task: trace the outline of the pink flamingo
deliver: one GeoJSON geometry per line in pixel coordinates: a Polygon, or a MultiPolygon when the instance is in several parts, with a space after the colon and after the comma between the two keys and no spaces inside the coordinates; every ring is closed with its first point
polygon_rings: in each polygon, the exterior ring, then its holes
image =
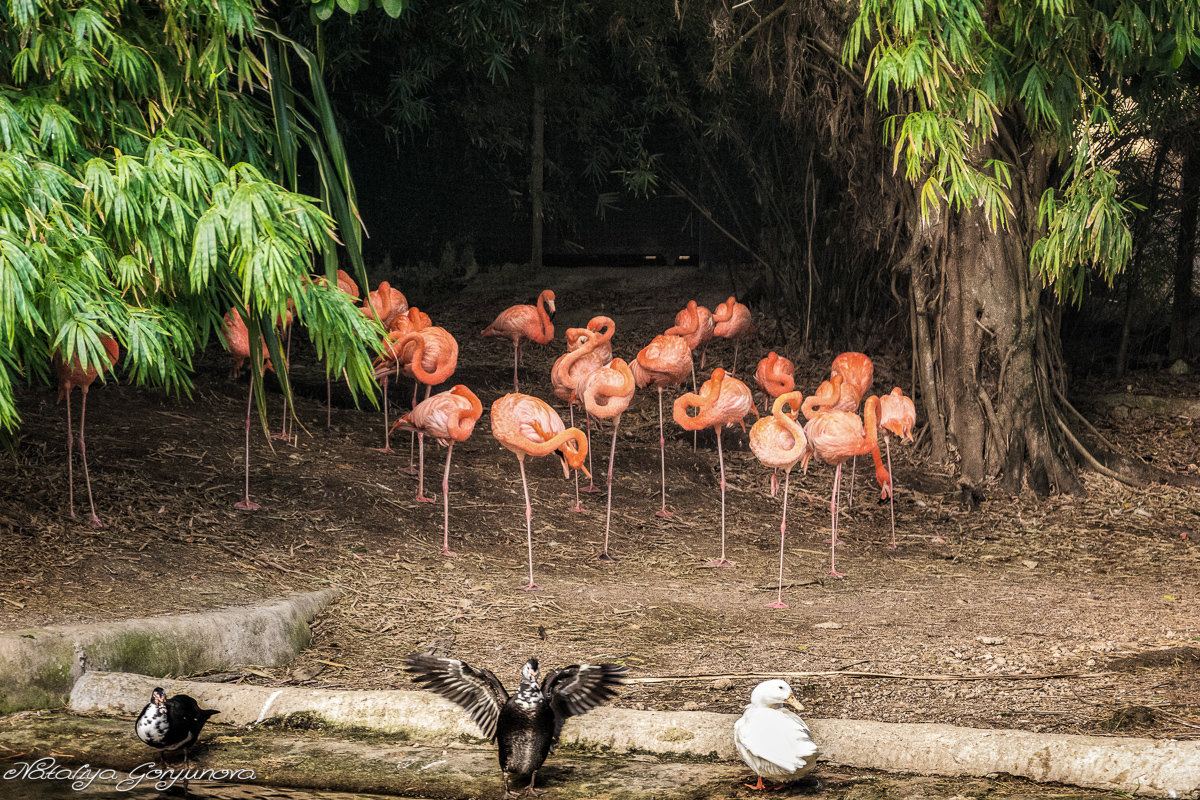
{"type": "MultiPolygon", "coordinates": [[[[900,387],[895,387],[891,393],[880,397],[879,427],[885,431],[884,439],[887,456],[886,466],[889,477],[894,481],[890,457],[890,442],[891,434],[896,434],[902,441],[913,442],[911,430],[915,423],[915,407],[912,400],[904,395],[900,387]]],[[[894,483],[887,487],[886,493],[891,505],[891,543],[887,549],[896,550],[894,507],[894,483]]]]}
{"type": "Polygon", "coordinates": [[[595,346],[594,352],[607,364],[612,358],[611,341],[615,332],[615,323],[609,316],[596,316],[590,320],[585,328],[568,328],[565,333],[568,351],[576,350],[590,340],[599,339],[595,346]]]}
{"type": "Polygon", "coordinates": [[[630,366],[638,388],[655,387],[658,391],[660,430],[660,460],[662,472],[662,505],[656,516],[667,518],[674,516],[666,507],[665,458],[665,439],[663,429],[663,388],[680,384],[692,372],[692,350],[682,337],[664,334],[655,337],[652,342],[640,351],[630,366]]]}
{"type": "Polygon", "coordinates": [[[742,381],[726,375],[723,369],[717,367],[698,393],[687,393],[676,399],[673,408],[674,419],[683,429],[697,431],[703,428],[712,427],[716,433],[720,466],[721,512],[721,558],[707,562],[706,567],[732,567],[733,563],[725,558],[725,494],[726,486],[721,435],[723,428],[738,423],[744,427],[743,418],[750,412],[758,413],[750,391],[742,381]],[[688,412],[694,408],[697,413],[693,416],[688,412]]]}
{"type": "MultiPolygon", "coordinates": [[[[713,337],[715,322],[712,314],[705,306],[699,306],[694,300],[688,302],[687,306],[676,315],[674,326],[666,330],[665,334],[682,336],[693,351],[699,348],[704,348],[713,337]]],[[[704,354],[702,350],[702,360],[699,367],[704,368],[704,354]]]]}
{"type": "MultiPolygon", "coordinates": [[[[792,362],[772,351],[758,363],[755,378],[758,385],[768,396],[764,401],[764,410],[769,412],[772,400],[794,390],[794,366],[792,362]]],[[[778,489],[778,468],[772,472],[770,497],[776,496],[778,489]]]]}
{"type": "Polygon", "coordinates": [[[500,313],[491,324],[482,331],[482,336],[508,338],[514,343],[514,393],[519,391],[517,368],[519,360],[521,338],[527,338],[538,344],[548,344],[554,337],[554,327],[550,317],[555,313],[555,293],[547,288],[539,294],[536,306],[524,304],[511,306],[500,313]]]}
{"type": "MultiPolygon", "coordinates": [[[[397,345],[401,355],[399,363],[405,374],[426,386],[426,398],[429,398],[432,387],[448,380],[456,371],[459,346],[454,337],[442,327],[429,326],[402,336],[397,345]]],[[[434,498],[425,495],[423,489],[423,433],[417,431],[419,462],[418,472],[419,480],[416,501],[421,502],[435,502],[434,498]]]]}
{"type": "MultiPolygon", "coordinates": [[[[575,390],[579,382],[588,374],[611,361],[611,355],[606,359],[598,351],[608,341],[594,335],[588,337],[583,335],[576,337],[576,347],[559,357],[552,367],[550,376],[555,396],[569,405],[570,425],[574,426],[574,406],[578,400],[575,390]]],[[[576,504],[571,510],[580,513],[586,513],[579,500],[578,472],[575,474],[576,504]]],[[[587,432],[589,452],[589,473],[591,469],[590,417],[587,421],[587,432]]],[[[598,487],[585,487],[585,491],[599,491],[598,487]]]]}
{"type": "Polygon", "coordinates": [[[435,438],[439,444],[448,448],[442,485],[444,505],[444,534],[441,552],[443,556],[453,557],[457,554],[449,549],[448,540],[449,521],[448,500],[450,467],[454,443],[464,442],[471,434],[482,413],[482,406],[478,397],[467,386],[457,385],[448,390],[428,397],[409,412],[397,420],[393,427],[402,430],[412,431],[422,436],[428,435],[435,438]]]}
{"type": "Polygon", "coordinates": [[[778,588],[777,601],[767,604],[767,608],[784,609],[789,608],[782,600],[782,587],[786,530],[786,516],[790,471],[803,457],[808,449],[808,443],[802,428],[796,420],[803,398],[801,392],[792,391],[780,395],[773,404],[771,416],[759,419],[752,427],[749,434],[750,448],[763,464],[776,470],[785,469],[785,482],[782,519],[780,528],[781,536],[778,588]],[[786,411],[790,405],[791,412],[786,411]]]}
{"type": "MultiPolygon", "coordinates": [[[[79,444],[90,508],[89,526],[97,529],[105,527],[95,510],[86,458],[85,429],[86,402],[90,387],[100,373],[94,365],[84,370],[77,355],[68,362],[64,361],[61,353],[55,352],[52,361],[58,380],[58,393],[56,404],[67,398],[68,454],[68,488],[70,517],[77,520],[73,500],[73,448],[74,436],[72,427],[70,394],[73,388],[78,387],[82,395],[79,431],[79,444]]],[[[118,343],[113,338],[101,337],[100,342],[109,360],[105,372],[114,369],[120,353],[118,343]]]]}
{"type": "Polygon", "coordinates": [[[527,591],[535,591],[541,588],[534,582],[532,548],[532,509],[524,466],[525,456],[544,456],[556,452],[562,460],[565,478],[571,469],[587,471],[584,463],[587,452],[587,443],[583,432],[574,427],[566,428],[557,412],[542,400],[525,394],[511,393],[498,398],[491,407],[490,413],[493,436],[505,447],[517,456],[523,484],[527,530],[527,548],[529,564],[529,583],[521,588],[527,591]]]}
{"type": "MultiPolygon", "coordinates": [[[[857,411],[860,403],[870,390],[873,380],[873,363],[869,357],[859,352],[845,352],[834,358],[831,369],[831,376],[842,375],[844,379],[843,397],[835,407],[841,410],[857,411]]],[[[856,457],[852,461],[852,469],[848,497],[848,505],[852,507],[856,468],[856,457]]]]}
{"type": "MultiPolygon", "coordinates": [[[[235,306],[224,317],[224,330],[230,353],[234,360],[231,377],[236,378],[246,360],[250,358],[251,354],[248,329],[235,306]]],[[[250,415],[253,402],[254,376],[252,372],[249,386],[247,410],[245,422],[245,494],[244,499],[235,504],[235,508],[251,511],[261,509],[260,505],[251,501],[249,497],[250,415]]],[[[263,365],[263,370],[274,369],[266,352],[266,346],[261,337],[257,355],[263,365]]]]}
{"type": "MultiPolygon", "coordinates": [[[[397,316],[389,325],[389,334],[400,334],[390,337],[397,341],[405,334],[422,330],[431,326],[432,322],[430,316],[411,305],[405,313],[397,316]]],[[[416,435],[414,432],[410,437],[410,461],[408,466],[400,471],[410,474],[417,474],[417,469],[414,464],[416,435]]],[[[417,399],[420,382],[414,379],[412,398],[410,408],[414,408],[417,404],[417,399]]],[[[398,377],[402,365],[397,361],[395,373],[398,377]]]]}
{"type": "Polygon", "coordinates": [[[835,564],[835,549],[837,545],[837,515],[841,473],[844,461],[856,455],[875,453],[877,479],[881,486],[890,486],[890,479],[878,457],[877,442],[877,423],[879,412],[879,398],[873,396],[868,398],[864,406],[865,422],[852,412],[837,410],[819,411],[805,425],[804,432],[809,444],[809,450],[802,459],[802,466],[806,471],[809,460],[814,453],[828,464],[836,467],[831,498],[831,565],[829,575],[836,578],[844,577],[843,573],[837,572],[835,564]]]}
{"type": "Polygon", "coordinates": [[[378,318],[383,327],[386,331],[396,317],[407,312],[408,308],[407,301],[403,293],[393,287],[386,281],[382,281],[376,290],[370,292],[364,300],[361,312],[369,319],[378,318]]]}
{"type": "Polygon", "coordinates": [[[731,375],[736,372],[738,351],[741,339],[745,338],[753,334],[755,330],[750,311],[747,306],[737,301],[734,296],[730,296],[726,301],[717,305],[713,312],[714,327],[713,336],[718,338],[733,339],[735,343],[735,351],[731,375]]]}
{"type": "Polygon", "coordinates": [[[611,515],[612,483],[617,435],[621,415],[628,407],[634,395],[635,379],[629,366],[623,359],[615,358],[610,363],[587,374],[577,385],[576,395],[581,396],[586,412],[601,419],[613,419],[613,433],[607,477],[607,500],[604,548],[599,556],[600,560],[616,561],[608,552],[611,515]]]}

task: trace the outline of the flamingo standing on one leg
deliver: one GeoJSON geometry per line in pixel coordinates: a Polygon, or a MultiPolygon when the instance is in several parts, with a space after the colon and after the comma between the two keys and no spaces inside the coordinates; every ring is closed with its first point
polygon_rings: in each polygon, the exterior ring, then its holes
{"type": "Polygon", "coordinates": [[[638,388],[655,387],[658,392],[662,494],[662,505],[656,516],[667,518],[674,516],[666,507],[665,458],[665,439],[663,429],[663,387],[681,384],[692,371],[692,350],[681,336],[663,334],[655,337],[653,341],[640,351],[630,366],[638,388]]]}
{"type": "Polygon", "coordinates": [[[577,349],[590,341],[595,340],[594,352],[607,363],[612,359],[611,341],[615,333],[615,323],[609,316],[594,316],[587,324],[586,328],[568,328],[565,333],[568,351],[572,351],[577,349]]]}
{"type": "MultiPolygon", "coordinates": [[[[706,307],[697,305],[696,301],[689,301],[686,307],[676,314],[674,326],[665,331],[665,335],[678,335],[683,337],[693,352],[699,347],[702,351],[700,369],[704,368],[707,343],[712,339],[715,325],[712,314],[706,307]]],[[[691,374],[694,393],[697,388],[694,367],[691,374]]],[[[698,431],[693,434],[693,452],[696,451],[698,431]]]]}
{"type": "MultiPolygon", "coordinates": [[[[85,427],[86,402],[90,387],[100,373],[94,366],[84,370],[77,355],[68,362],[64,361],[61,353],[54,353],[53,364],[58,380],[58,395],[56,404],[67,398],[68,455],[68,489],[70,518],[76,519],[73,500],[73,450],[74,434],[72,429],[70,393],[73,388],[78,387],[82,395],[79,431],[79,444],[90,508],[89,526],[97,529],[105,527],[95,510],[86,458],[85,427]]],[[[113,369],[119,357],[120,350],[116,340],[102,336],[100,340],[110,362],[105,371],[113,369]]]]}
{"type": "Polygon", "coordinates": [[[565,478],[571,469],[586,471],[585,463],[587,444],[583,432],[574,427],[566,428],[557,412],[542,400],[525,394],[511,393],[498,398],[492,405],[490,412],[493,436],[505,447],[517,455],[524,490],[527,531],[527,548],[529,563],[529,583],[520,589],[534,591],[541,589],[534,581],[532,547],[532,509],[524,466],[525,456],[541,456],[557,453],[562,460],[565,478]]]}
{"type": "Polygon", "coordinates": [[[445,470],[442,484],[444,504],[444,534],[441,555],[451,557],[456,555],[448,546],[449,516],[448,503],[450,465],[454,443],[465,441],[471,434],[482,413],[482,405],[477,396],[466,386],[456,385],[451,389],[428,397],[409,412],[397,420],[393,427],[434,437],[439,444],[448,448],[445,470]]]}
{"type": "MultiPolygon", "coordinates": [[[[248,328],[235,306],[224,317],[224,330],[230,353],[234,361],[231,377],[236,378],[245,362],[251,355],[248,328]]],[[[251,511],[261,509],[260,505],[250,500],[249,493],[250,418],[253,401],[254,375],[251,374],[245,423],[245,494],[243,499],[235,504],[235,508],[251,511]]],[[[269,358],[266,353],[266,346],[260,337],[258,356],[263,364],[263,369],[273,369],[269,358]]]]}
{"type": "MultiPolygon", "coordinates": [[[[337,288],[357,302],[360,296],[358,286],[348,273],[343,270],[339,269],[336,276],[337,282],[337,288]]],[[[327,372],[327,429],[331,427],[331,412],[332,406],[331,377],[327,372]]],[[[324,276],[320,276],[315,281],[324,286],[327,281],[324,276]]]]}
{"type": "MultiPolygon", "coordinates": [[[[569,405],[570,425],[574,426],[574,406],[579,400],[575,392],[576,386],[586,375],[611,361],[611,350],[606,339],[599,338],[594,334],[590,337],[578,333],[581,329],[569,329],[576,332],[575,340],[576,346],[558,358],[552,367],[550,375],[555,396],[569,405]],[[607,357],[602,353],[605,348],[608,352],[607,357]]],[[[571,510],[580,513],[586,513],[579,499],[578,473],[575,474],[576,504],[571,510]]],[[[589,473],[591,470],[590,417],[587,421],[587,428],[589,455],[589,473]]],[[[599,491],[595,486],[590,490],[599,491]]]]}
{"type": "Polygon", "coordinates": [[[481,336],[508,338],[514,343],[514,393],[519,391],[517,368],[519,360],[521,338],[527,338],[538,344],[548,344],[554,337],[554,327],[551,318],[555,311],[555,293],[547,288],[539,294],[536,306],[525,304],[511,306],[500,313],[490,325],[483,330],[481,336]]]}
{"type": "MultiPolygon", "coordinates": [[[[403,336],[396,345],[401,353],[400,365],[405,374],[426,386],[426,399],[430,396],[432,387],[449,379],[456,369],[459,347],[454,337],[442,327],[430,326],[403,336]]],[[[416,498],[417,502],[435,502],[434,498],[425,495],[423,491],[423,433],[417,432],[419,459],[418,473],[419,477],[418,492],[416,498]]]]}
{"type": "Polygon", "coordinates": [[[716,433],[720,466],[721,512],[721,556],[705,564],[711,567],[732,567],[733,563],[725,558],[725,492],[726,486],[721,435],[723,428],[738,423],[744,427],[744,417],[751,412],[757,413],[750,389],[738,379],[727,376],[723,369],[717,367],[698,393],[687,393],[676,399],[673,408],[675,422],[687,430],[697,431],[702,428],[712,427],[716,433]],[[689,415],[689,408],[697,411],[695,416],[689,415]]]}
{"type": "Polygon", "coordinates": [[[604,546],[599,556],[600,560],[615,561],[608,551],[611,516],[612,483],[617,435],[621,415],[628,407],[634,395],[635,379],[630,367],[623,359],[615,358],[610,363],[587,374],[577,385],[576,394],[582,398],[586,413],[602,419],[613,419],[613,432],[607,476],[607,501],[604,546]]]}
{"type": "MultiPolygon", "coordinates": [[[[781,357],[772,350],[768,355],[761,360],[756,369],[755,378],[758,385],[768,396],[764,401],[764,411],[770,412],[772,400],[794,390],[794,364],[789,359],[781,357]]],[[[772,472],[770,497],[776,496],[778,489],[778,468],[772,472]]]]}
{"type": "MultiPolygon", "coordinates": [[[[810,449],[802,459],[802,466],[806,471],[809,460],[814,453],[828,464],[835,467],[835,474],[831,496],[831,566],[828,574],[839,579],[845,575],[836,570],[835,557],[837,542],[837,513],[841,474],[844,461],[854,456],[868,454],[877,449],[877,422],[879,414],[879,398],[871,396],[864,405],[865,422],[852,412],[835,410],[817,412],[805,425],[804,430],[810,449]]],[[[890,476],[886,474],[881,462],[876,458],[877,479],[881,486],[890,486],[890,476]]]]}
{"type": "MultiPolygon", "coordinates": [[[[912,400],[904,395],[900,387],[895,387],[890,394],[880,396],[880,406],[879,425],[885,432],[884,438],[887,455],[886,469],[889,476],[894,481],[890,457],[890,442],[891,434],[896,434],[902,441],[913,442],[911,430],[915,423],[915,407],[912,400]]],[[[894,503],[894,483],[889,485],[887,493],[891,506],[891,542],[887,549],[896,550],[894,503]]]]}
{"type": "MultiPolygon", "coordinates": [[[[389,336],[398,342],[405,334],[422,330],[431,326],[432,322],[430,316],[411,305],[405,313],[397,316],[389,325],[389,336]]],[[[410,438],[410,461],[408,467],[400,470],[409,474],[417,474],[417,469],[414,463],[415,455],[416,433],[411,433],[410,438]]],[[[412,400],[410,408],[414,408],[417,404],[417,399],[420,382],[414,379],[412,400]]],[[[396,374],[398,375],[403,363],[398,358],[396,374]]]]}
{"type": "Polygon", "coordinates": [[[733,367],[730,371],[731,376],[736,373],[738,351],[741,340],[753,334],[755,330],[750,311],[747,306],[737,301],[734,296],[730,296],[726,301],[717,305],[712,314],[714,322],[713,336],[718,338],[733,339],[735,343],[735,349],[733,367]]]}
{"type": "Polygon", "coordinates": [[[788,490],[791,469],[802,459],[808,449],[808,444],[803,429],[796,420],[803,398],[801,392],[792,391],[780,395],[774,402],[771,416],[759,419],[751,428],[749,436],[751,449],[763,464],[776,470],[785,469],[785,477],[780,552],[778,594],[776,602],[767,604],[768,608],[785,609],[789,607],[782,601],[782,590],[788,490]],[[790,405],[791,412],[786,411],[790,405]]]}

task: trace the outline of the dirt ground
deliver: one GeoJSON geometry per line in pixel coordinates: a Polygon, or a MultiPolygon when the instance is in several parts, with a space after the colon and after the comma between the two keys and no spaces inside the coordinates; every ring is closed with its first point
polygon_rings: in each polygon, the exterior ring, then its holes
{"type": "MultiPolygon", "coordinates": [[[[727,431],[728,547],[735,569],[704,568],[719,550],[720,514],[715,438],[701,433],[698,446],[667,418],[668,504],[678,516],[660,520],[656,397],[642,393],[622,420],[616,458],[611,564],[597,560],[604,524],[604,493],[584,494],[585,515],[569,511],[575,494],[555,458],[530,462],[537,592],[519,591],[526,574],[523,503],[516,459],[492,438],[486,412],[470,441],[456,447],[450,481],[452,559],[440,556],[443,449],[426,444],[426,487],[440,502],[416,503],[406,435],[393,437],[396,454],[382,455],[382,413],[354,407],[344,387],[335,388],[332,426],[326,429],[324,370],[301,345],[293,361],[301,431],[295,443],[271,442],[253,429],[251,494],[263,510],[239,512],[246,381],[229,382],[227,356],[215,346],[203,357],[195,394],[183,400],[113,382],[93,389],[87,415],[90,470],[99,513],[109,526],[96,532],[66,515],[65,417],[50,386],[19,389],[24,424],[14,454],[0,462],[0,630],[197,610],[330,586],[344,589],[340,600],[315,623],[312,647],[288,668],[242,670],[223,679],[329,688],[402,688],[409,685],[400,660],[414,650],[433,649],[491,669],[509,683],[530,654],[551,666],[587,660],[619,661],[639,677],[676,677],[627,687],[616,704],[638,708],[740,711],[759,675],[834,672],[792,678],[811,716],[1200,739],[1200,490],[1162,486],[1138,490],[1092,475],[1085,496],[988,497],[976,512],[963,510],[950,471],[923,459],[920,446],[893,446],[899,550],[888,552],[889,513],[860,465],[853,504],[840,519],[842,581],[827,577],[831,469],[818,464],[792,477],[784,574],[786,610],[771,610],[779,555],[780,499],[767,496],[769,471],[756,461],[741,430],[727,431]]],[[[521,389],[550,399],[549,366],[564,348],[562,331],[603,312],[617,320],[614,354],[630,358],[692,297],[712,307],[730,293],[727,276],[689,269],[555,270],[533,277],[512,268],[482,273],[462,294],[415,303],[460,338],[458,381],[475,389],[486,407],[512,386],[508,343],[477,335],[499,310],[550,286],[559,295],[554,343],[527,348],[521,389]]],[[[1200,380],[1146,373],[1115,386],[1075,383],[1073,400],[1103,432],[1149,462],[1180,473],[1200,473],[1200,435],[1195,420],[1111,415],[1087,398],[1114,389],[1197,397],[1200,380]]],[[[771,347],[798,361],[798,387],[810,392],[827,373],[833,351],[800,355],[782,344],[778,321],[761,318],[759,335],[742,347],[737,374],[752,381],[753,366],[771,347]]],[[[868,340],[856,345],[876,358],[876,392],[911,387],[907,355],[868,340]]],[[[594,470],[602,487],[611,427],[593,431],[594,470]]],[[[732,344],[710,346],[706,370],[731,363],[732,344]]],[[[282,402],[270,397],[271,425],[278,429],[282,402]]],[[[408,384],[391,393],[407,405],[408,384]]],[[[81,480],[75,503],[87,510],[81,480]]]]}

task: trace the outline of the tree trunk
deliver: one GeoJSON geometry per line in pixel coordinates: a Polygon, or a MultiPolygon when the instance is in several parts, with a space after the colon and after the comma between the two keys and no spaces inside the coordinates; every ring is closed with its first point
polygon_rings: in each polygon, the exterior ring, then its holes
{"type": "Polygon", "coordinates": [[[540,82],[536,82],[533,89],[531,174],[530,179],[531,213],[531,266],[538,271],[543,265],[543,197],[545,152],[544,145],[545,101],[545,88],[540,82]]]}
{"type": "Polygon", "coordinates": [[[1198,194],[1200,190],[1200,150],[1194,146],[1188,147],[1184,155],[1180,196],[1180,211],[1174,280],[1174,291],[1168,357],[1171,362],[1187,357],[1188,332],[1192,301],[1192,283],[1194,268],[1198,194]]]}
{"type": "Polygon", "coordinates": [[[961,481],[974,489],[994,479],[1004,491],[1015,492],[1027,487],[1042,496],[1052,491],[1079,491],[1074,463],[1062,444],[1054,390],[1062,391],[1058,334],[1057,327],[1048,323],[1040,279],[1030,273],[1028,238],[1020,233],[1023,222],[1027,223],[1044,180],[1049,154],[1040,157],[1029,155],[1024,197],[1014,197],[1017,213],[1006,229],[993,230],[979,208],[944,212],[951,215],[941,234],[943,240],[933,252],[940,260],[922,267],[942,277],[942,293],[926,310],[935,316],[939,339],[941,386],[937,396],[924,398],[928,414],[942,413],[949,440],[958,454],[961,481]]]}

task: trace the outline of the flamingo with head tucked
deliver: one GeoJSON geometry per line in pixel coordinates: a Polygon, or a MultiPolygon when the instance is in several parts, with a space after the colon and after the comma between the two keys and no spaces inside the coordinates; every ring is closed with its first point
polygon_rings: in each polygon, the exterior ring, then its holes
{"type": "Polygon", "coordinates": [[[803,430],[797,420],[803,398],[801,392],[793,391],[782,394],[774,402],[771,416],[759,419],[751,428],[749,436],[751,449],[763,464],[776,470],[785,469],[785,479],[781,534],[778,593],[776,602],[767,604],[768,608],[785,609],[789,607],[782,601],[782,588],[788,490],[791,469],[802,459],[808,449],[808,443],[803,430]]]}
{"type": "Polygon", "coordinates": [[[682,337],[664,334],[655,337],[650,344],[641,350],[630,366],[637,386],[642,389],[652,385],[658,391],[660,430],[660,459],[662,474],[662,505],[656,516],[668,518],[674,514],[666,509],[665,470],[665,439],[663,429],[663,387],[681,384],[692,370],[692,350],[682,337]]]}
{"type": "Polygon", "coordinates": [[[575,395],[581,396],[586,412],[602,419],[613,419],[613,432],[607,476],[607,501],[604,545],[599,559],[609,561],[615,561],[608,551],[611,516],[612,482],[617,436],[621,415],[628,407],[634,395],[635,380],[629,365],[623,359],[615,358],[610,363],[587,374],[577,385],[575,395]]]}
{"type": "Polygon", "coordinates": [[[525,394],[511,393],[498,398],[491,407],[490,412],[493,436],[505,447],[517,456],[523,484],[527,530],[527,548],[529,564],[529,583],[521,588],[530,592],[541,589],[534,581],[532,547],[532,509],[524,466],[524,457],[557,454],[563,462],[564,477],[571,469],[587,471],[584,464],[587,453],[587,443],[583,432],[574,427],[566,428],[557,412],[542,400],[525,394]]]}
{"type": "Polygon", "coordinates": [[[723,428],[741,423],[744,429],[744,417],[751,412],[758,414],[750,390],[743,382],[727,375],[723,369],[717,367],[698,393],[688,393],[676,399],[673,409],[675,422],[687,430],[697,431],[703,428],[713,428],[716,434],[720,467],[721,511],[721,556],[705,564],[711,567],[732,567],[733,563],[725,558],[725,494],[726,486],[721,435],[723,428]],[[694,409],[695,416],[689,412],[694,409]]]}
{"type": "MultiPolygon", "coordinates": [[[[891,393],[880,397],[880,406],[879,425],[885,432],[884,438],[887,455],[886,469],[889,476],[894,482],[890,457],[890,439],[892,434],[907,442],[913,442],[911,430],[915,423],[915,407],[913,401],[904,395],[900,387],[895,387],[891,393]]],[[[889,485],[887,495],[891,504],[891,543],[887,549],[896,550],[894,506],[894,483],[889,485]]]]}
{"type": "MultiPolygon", "coordinates": [[[[552,367],[550,376],[555,396],[568,404],[570,419],[570,426],[574,427],[574,407],[579,400],[575,392],[577,385],[586,375],[611,361],[611,350],[609,346],[607,358],[603,353],[603,349],[609,341],[592,333],[591,337],[581,334],[575,337],[577,346],[558,358],[552,367]]],[[[586,513],[579,499],[578,473],[575,473],[576,505],[569,510],[581,513],[586,513]]],[[[591,469],[590,417],[586,421],[589,455],[589,473],[591,469]]],[[[584,491],[600,491],[593,481],[589,481],[589,487],[585,487],[584,491]]],[[[587,329],[570,329],[576,331],[587,329]]]]}
{"type": "Polygon", "coordinates": [[[730,296],[726,301],[717,305],[712,314],[714,322],[713,336],[717,338],[733,339],[735,343],[735,352],[731,374],[736,373],[738,350],[742,339],[752,335],[755,330],[750,311],[747,306],[737,301],[734,296],[730,296]]]}
{"type": "Polygon", "coordinates": [[[444,534],[441,554],[445,556],[456,556],[449,548],[448,541],[449,520],[448,501],[450,466],[454,444],[465,441],[471,434],[482,413],[482,405],[477,396],[466,386],[457,385],[448,390],[428,397],[409,412],[397,420],[393,428],[415,432],[422,436],[429,435],[448,448],[445,470],[442,484],[444,504],[444,534]]]}
{"type": "Polygon", "coordinates": [[[875,454],[877,479],[881,486],[890,486],[890,478],[878,457],[877,440],[877,430],[879,414],[879,398],[871,396],[864,405],[865,422],[852,412],[837,410],[819,411],[805,425],[804,432],[809,444],[809,450],[802,459],[802,467],[806,470],[813,453],[828,464],[836,467],[831,498],[831,566],[828,574],[839,579],[845,575],[836,570],[835,555],[837,543],[837,522],[838,498],[843,461],[858,455],[875,454]]]}
{"type": "MultiPolygon", "coordinates": [[[[396,345],[400,353],[399,364],[404,373],[426,387],[426,399],[430,396],[432,387],[448,380],[456,371],[459,348],[457,341],[448,331],[438,326],[428,326],[401,336],[396,345]]],[[[417,502],[434,502],[434,498],[425,495],[423,489],[423,449],[424,433],[417,431],[419,459],[418,473],[419,477],[417,502]]]]}
{"type": "Polygon", "coordinates": [[[568,351],[572,351],[577,349],[590,341],[596,340],[593,346],[595,354],[606,363],[612,360],[612,352],[611,341],[615,332],[615,322],[608,316],[594,316],[587,324],[586,328],[568,328],[565,333],[568,351]]]}
{"type": "MultiPolygon", "coordinates": [[[[73,500],[73,449],[74,435],[72,427],[70,393],[73,388],[78,387],[82,395],[79,431],[79,444],[90,508],[89,526],[96,529],[105,527],[95,510],[86,458],[85,427],[86,403],[90,387],[100,373],[96,367],[83,368],[77,356],[72,357],[69,362],[65,361],[61,353],[56,351],[52,361],[58,380],[58,395],[56,404],[67,398],[68,455],[68,489],[70,518],[76,519],[73,500]]],[[[115,366],[121,352],[117,343],[113,338],[101,337],[100,341],[110,362],[104,371],[111,371],[115,366]]]]}
{"type": "MultiPolygon", "coordinates": [[[[768,396],[764,401],[764,410],[769,413],[773,399],[794,390],[794,363],[772,351],[758,363],[755,375],[757,384],[768,396]]],[[[778,489],[778,468],[772,472],[770,497],[776,496],[778,489]]]]}
{"type": "MultiPolygon", "coordinates": [[[[369,319],[378,319],[386,331],[396,317],[407,312],[408,308],[408,303],[403,293],[393,287],[386,281],[381,281],[377,289],[368,293],[360,310],[369,319]]],[[[339,286],[343,283],[339,279],[339,286]]]]}
{"type": "Polygon", "coordinates": [[[517,369],[520,351],[520,343],[523,337],[542,345],[550,342],[554,335],[554,327],[551,318],[555,311],[555,293],[547,288],[539,294],[536,306],[525,304],[511,306],[500,313],[491,324],[482,331],[482,336],[508,338],[514,343],[514,392],[519,391],[517,369]]]}

